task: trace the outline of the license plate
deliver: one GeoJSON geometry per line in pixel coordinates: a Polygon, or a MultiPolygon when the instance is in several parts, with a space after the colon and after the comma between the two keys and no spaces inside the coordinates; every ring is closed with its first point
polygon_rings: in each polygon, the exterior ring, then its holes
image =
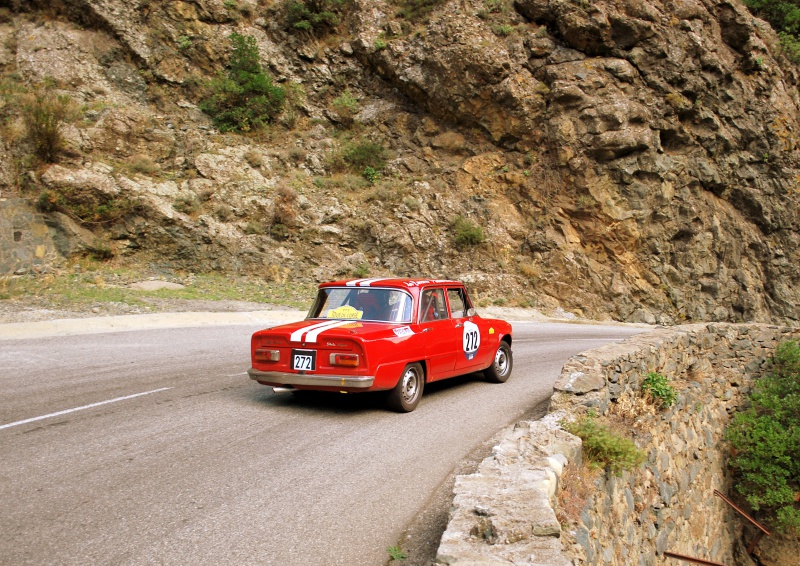
{"type": "Polygon", "coordinates": [[[294,349],[292,352],[292,369],[299,371],[314,371],[316,368],[316,356],[317,352],[314,350],[300,350],[294,349]]]}

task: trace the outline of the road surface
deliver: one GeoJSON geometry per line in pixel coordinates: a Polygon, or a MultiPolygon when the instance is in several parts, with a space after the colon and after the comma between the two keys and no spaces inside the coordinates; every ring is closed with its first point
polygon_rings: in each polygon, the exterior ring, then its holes
{"type": "Polygon", "coordinates": [[[647,330],[639,327],[514,322],[514,372],[506,384],[490,384],[474,375],[428,386],[419,407],[409,415],[386,412],[378,395],[280,395],[248,379],[250,325],[166,329],[0,341],[0,564],[167,564],[382,565],[388,560],[387,547],[396,545],[405,528],[424,507],[438,487],[469,452],[548,397],[565,360],[573,354],[647,330]]]}

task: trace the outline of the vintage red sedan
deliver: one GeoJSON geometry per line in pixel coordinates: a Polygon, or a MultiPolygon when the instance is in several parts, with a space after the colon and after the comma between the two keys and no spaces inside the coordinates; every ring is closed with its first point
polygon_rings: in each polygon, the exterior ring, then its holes
{"type": "Polygon", "coordinates": [[[411,412],[418,405],[426,383],[482,370],[487,380],[498,383],[506,382],[512,371],[512,331],[510,323],[495,319],[485,319],[477,315],[464,285],[457,280],[391,279],[358,279],[320,284],[316,299],[305,320],[259,331],[253,334],[251,342],[252,368],[247,372],[253,380],[281,391],[317,390],[347,393],[369,391],[388,391],[388,405],[398,412],[411,412]]]}

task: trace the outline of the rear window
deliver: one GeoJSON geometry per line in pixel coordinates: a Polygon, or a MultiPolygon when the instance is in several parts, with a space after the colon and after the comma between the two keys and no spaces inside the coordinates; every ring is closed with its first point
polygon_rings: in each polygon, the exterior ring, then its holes
{"type": "Polygon", "coordinates": [[[412,299],[410,295],[404,291],[393,289],[369,288],[335,287],[320,289],[316,300],[307,318],[339,319],[350,320],[363,320],[400,323],[411,323],[412,299]]]}

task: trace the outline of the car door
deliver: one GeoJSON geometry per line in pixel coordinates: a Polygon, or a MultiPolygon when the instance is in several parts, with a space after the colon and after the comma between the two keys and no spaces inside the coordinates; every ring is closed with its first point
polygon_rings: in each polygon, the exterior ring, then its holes
{"type": "Polygon", "coordinates": [[[483,369],[484,351],[487,347],[486,338],[481,336],[481,329],[474,321],[474,317],[469,317],[469,311],[471,304],[465,291],[462,287],[447,288],[447,295],[450,312],[457,338],[457,350],[455,358],[455,368],[458,373],[465,373],[479,369],[483,369]]]}
{"type": "Polygon", "coordinates": [[[424,336],[425,354],[428,365],[428,380],[433,381],[455,375],[456,350],[461,337],[456,335],[453,321],[450,317],[448,312],[444,288],[426,288],[421,291],[418,318],[421,332],[424,336]]]}

